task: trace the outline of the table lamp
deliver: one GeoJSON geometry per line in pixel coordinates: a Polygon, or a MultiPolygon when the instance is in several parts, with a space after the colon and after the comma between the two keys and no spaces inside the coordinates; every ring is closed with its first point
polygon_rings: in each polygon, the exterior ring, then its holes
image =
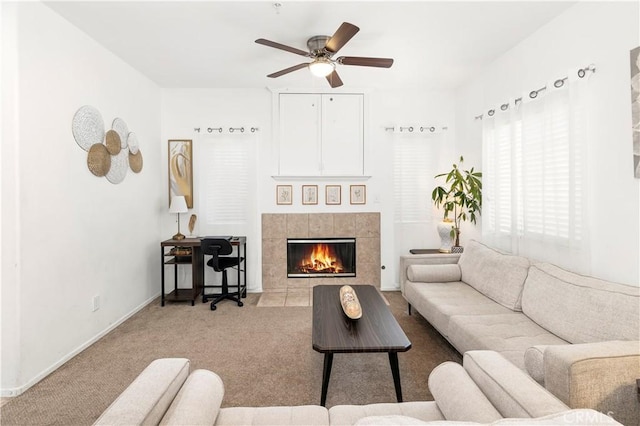
{"type": "Polygon", "coordinates": [[[187,213],[188,211],[186,201],[184,196],[174,196],[171,200],[169,211],[169,213],[173,213],[177,214],[178,228],[178,233],[171,237],[175,240],[181,240],[186,237],[180,233],[180,213],[187,213]]]}

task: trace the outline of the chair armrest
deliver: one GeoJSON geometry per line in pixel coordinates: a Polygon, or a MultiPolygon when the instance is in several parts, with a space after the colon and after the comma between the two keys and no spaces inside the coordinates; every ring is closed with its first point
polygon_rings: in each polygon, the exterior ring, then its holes
{"type": "Polygon", "coordinates": [[[404,285],[408,278],[407,273],[408,267],[412,265],[434,265],[457,264],[460,257],[460,253],[453,253],[449,254],[434,254],[412,255],[402,255],[400,258],[400,288],[404,295],[404,285]]]}
{"type": "Polygon", "coordinates": [[[640,420],[640,405],[637,400],[636,380],[640,377],[640,341],[609,341],[603,342],[567,345],[551,345],[544,350],[544,382],[547,389],[572,408],[590,408],[608,414],[623,424],[638,424],[640,420]]]}

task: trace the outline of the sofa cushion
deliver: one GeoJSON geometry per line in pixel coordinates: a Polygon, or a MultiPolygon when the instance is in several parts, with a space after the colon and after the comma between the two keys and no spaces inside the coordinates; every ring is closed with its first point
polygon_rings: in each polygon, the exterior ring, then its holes
{"type": "Polygon", "coordinates": [[[215,423],[216,426],[224,426],[229,425],[238,426],[253,425],[251,426],[292,425],[305,425],[314,426],[329,425],[329,419],[328,410],[324,407],[313,405],[307,405],[305,406],[285,406],[263,407],[236,407],[222,408],[219,413],[215,423]]]}
{"type": "Polygon", "coordinates": [[[451,318],[449,324],[449,341],[462,353],[471,350],[493,350],[500,353],[519,368],[524,369],[524,352],[531,346],[538,344],[566,344],[566,342],[542,328],[521,313],[512,313],[510,314],[476,315],[456,315],[451,318]]]}
{"type": "Polygon", "coordinates": [[[359,420],[363,418],[375,416],[405,416],[417,419],[421,421],[425,421],[444,420],[444,417],[434,401],[417,401],[415,402],[391,403],[382,403],[363,405],[339,405],[331,407],[329,411],[330,424],[333,426],[340,426],[353,425],[359,420]]]}
{"type": "Polygon", "coordinates": [[[640,288],[613,283],[572,273],[550,264],[542,263],[532,265],[524,288],[522,304],[523,312],[530,318],[546,330],[571,343],[585,343],[612,340],[638,340],[640,335],[639,325],[640,309],[640,288]]]}
{"type": "Polygon", "coordinates": [[[514,311],[521,311],[521,298],[523,286],[527,275],[530,264],[529,260],[523,257],[502,253],[471,239],[467,245],[458,262],[461,271],[462,281],[470,285],[480,292],[502,305],[514,311]]]}
{"type": "Polygon", "coordinates": [[[166,358],[153,360],[136,378],[100,416],[94,425],[157,425],[162,418],[188,376],[190,365],[189,360],[184,358],[166,358]]]}
{"type": "Polygon", "coordinates": [[[564,411],[570,408],[550,393],[524,372],[508,361],[500,354],[494,351],[467,351],[463,357],[463,365],[469,375],[503,417],[538,417],[564,411]]]}
{"type": "Polygon", "coordinates": [[[190,374],[170,406],[167,412],[160,423],[162,425],[179,425],[202,426],[214,424],[219,411],[224,394],[224,386],[222,381],[218,375],[210,371],[202,369],[198,369],[190,374]]]}
{"type": "Polygon", "coordinates": [[[442,334],[447,338],[450,316],[460,314],[504,314],[515,313],[485,296],[465,283],[460,282],[438,283],[422,283],[406,282],[405,287],[405,298],[442,334]]]}
{"type": "Polygon", "coordinates": [[[387,416],[375,416],[365,417],[355,422],[353,426],[392,426],[415,425],[428,425],[432,423],[426,422],[422,420],[407,416],[397,415],[389,415],[387,416]]]}
{"type": "Polygon", "coordinates": [[[425,282],[429,283],[434,282],[444,282],[461,281],[461,274],[460,267],[456,264],[439,264],[437,265],[410,265],[407,269],[407,276],[410,281],[417,282],[425,282]]]}
{"type": "Polygon", "coordinates": [[[592,425],[596,426],[615,425],[621,426],[622,425],[610,417],[600,412],[589,409],[574,409],[533,419],[519,418],[506,418],[492,423],[491,426],[508,426],[506,425],[519,426],[548,425],[548,426],[567,425],[580,426],[592,425]]]}
{"type": "Polygon", "coordinates": [[[428,387],[442,413],[447,420],[461,421],[490,422],[502,418],[500,414],[487,398],[461,365],[453,362],[444,362],[433,369],[428,378],[428,387]]]}

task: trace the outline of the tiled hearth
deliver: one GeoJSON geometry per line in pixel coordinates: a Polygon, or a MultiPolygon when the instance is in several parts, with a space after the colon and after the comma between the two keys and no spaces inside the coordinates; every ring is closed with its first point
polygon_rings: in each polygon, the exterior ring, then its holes
{"type": "Polygon", "coordinates": [[[263,293],[259,305],[264,306],[308,306],[312,304],[311,295],[311,288],[316,285],[333,284],[341,285],[348,284],[370,284],[379,289],[381,277],[380,242],[380,213],[319,213],[317,214],[262,214],[262,281],[263,293]],[[356,237],[356,277],[287,278],[286,252],[287,238],[324,238],[327,237],[356,237]]]}

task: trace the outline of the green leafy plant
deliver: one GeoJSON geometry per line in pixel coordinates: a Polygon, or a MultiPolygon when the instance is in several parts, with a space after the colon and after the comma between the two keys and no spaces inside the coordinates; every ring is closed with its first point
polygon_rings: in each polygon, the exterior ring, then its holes
{"type": "Polygon", "coordinates": [[[453,222],[451,231],[451,235],[455,240],[454,246],[459,246],[460,224],[464,221],[469,221],[475,224],[477,217],[481,214],[482,200],[482,173],[475,171],[473,167],[469,170],[463,170],[461,167],[464,160],[461,155],[458,164],[453,164],[451,171],[436,175],[435,179],[445,177],[445,185],[437,186],[432,192],[431,197],[436,207],[444,209],[444,220],[449,219],[449,213],[453,212],[453,222]]]}

